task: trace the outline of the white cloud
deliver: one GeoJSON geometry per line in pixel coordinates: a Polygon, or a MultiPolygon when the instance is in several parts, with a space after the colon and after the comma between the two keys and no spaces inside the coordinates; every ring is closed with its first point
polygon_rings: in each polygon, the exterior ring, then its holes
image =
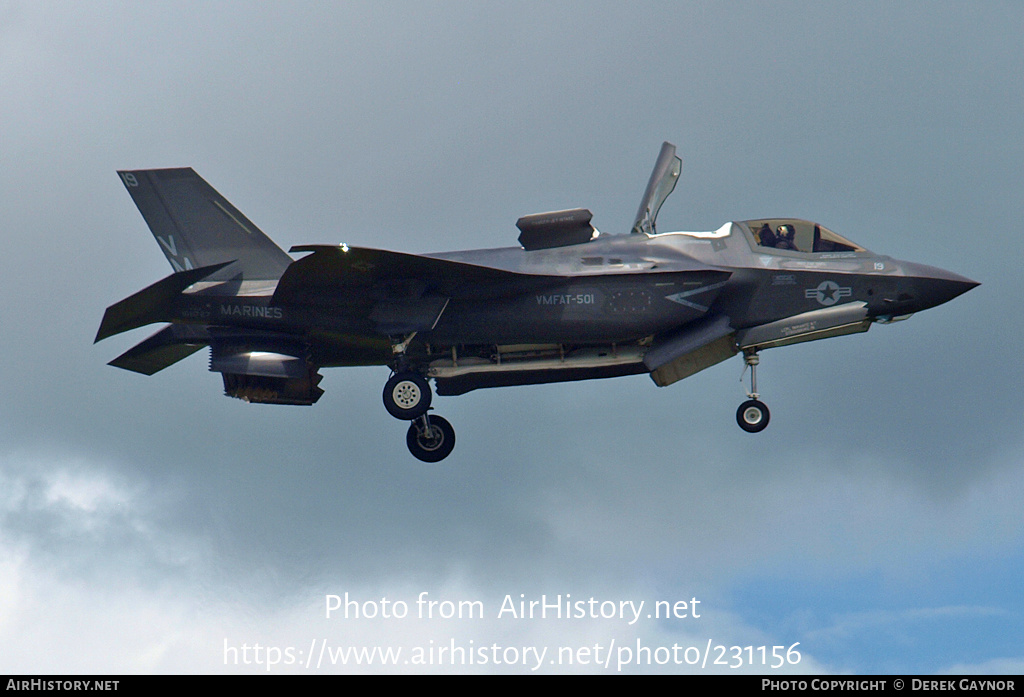
{"type": "MultiPolygon", "coordinates": [[[[549,580],[552,589],[541,592],[519,587],[485,588],[458,572],[412,584],[407,578],[366,579],[340,587],[316,582],[298,586],[282,599],[259,588],[259,576],[222,568],[202,537],[164,525],[165,507],[175,496],[153,496],[145,486],[79,459],[19,454],[5,458],[2,473],[5,496],[0,513],[6,534],[0,540],[0,671],[32,673],[267,672],[284,672],[532,672],[539,663],[540,672],[615,672],[690,671],[709,641],[726,646],[773,641],[727,613],[708,608],[701,619],[658,621],[647,617],[657,598],[648,590],[604,584],[585,594],[575,590],[578,580],[549,580]],[[339,651],[377,647],[402,650],[397,666],[341,664],[339,651]],[[563,607],[571,600],[585,602],[571,609],[584,617],[551,616],[518,617],[520,602],[541,601],[563,607]],[[376,617],[345,618],[343,610],[326,619],[326,595],[346,595],[376,617]],[[381,617],[399,603],[407,617],[381,617]],[[445,617],[460,607],[470,615],[445,617]],[[53,546],[65,534],[73,544],[53,546]]],[[[721,648],[703,670],[733,671],[712,662],[727,656],[721,648]]],[[[803,672],[817,667],[809,655],[793,669],[803,672]]]]}
{"type": "MultiPolygon", "coordinates": [[[[607,539],[613,519],[583,518],[606,546],[604,565],[624,565],[631,571],[585,582],[571,569],[548,568],[533,584],[519,580],[481,585],[465,572],[449,571],[411,581],[403,576],[336,581],[298,581],[282,598],[275,588],[261,588],[261,574],[223,566],[202,534],[168,525],[167,507],[179,499],[173,490],[156,495],[140,482],[79,459],[19,454],[4,461],[0,582],[1,670],[24,672],[267,672],[267,658],[278,660],[269,672],[527,672],[538,656],[525,648],[547,649],[541,672],[615,672],[616,662],[636,657],[638,645],[652,650],[638,655],[656,665],[625,665],[626,672],[701,672],[695,666],[670,664],[673,659],[693,659],[713,645],[709,671],[733,672],[731,646],[791,646],[794,640],[753,628],[715,597],[703,599],[702,618],[659,622],[646,616],[656,601],[690,594],[665,592],[694,582],[657,569],[649,552],[640,554],[649,571],[641,572],[635,552],[619,538],[607,539]],[[621,601],[645,602],[643,616],[633,624],[617,617],[521,619],[497,615],[506,594],[515,603],[529,601],[597,600],[597,608],[610,612],[621,601]],[[403,618],[325,618],[325,595],[345,595],[378,615],[401,600],[409,614],[403,618]],[[377,647],[403,650],[396,666],[340,665],[337,650],[377,647]],[[485,616],[466,619],[439,617],[463,600],[479,602],[485,616]],[[417,600],[426,591],[425,599],[456,604],[435,606],[434,619],[419,619],[417,600]],[[423,650],[425,665],[404,662],[423,650]],[[450,666],[452,641],[457,648],[457,666],[450,666]],[[492,664],[494,658],[517,661],[515,666],[492,664]],[[571,658],[575,664],[552,666],[551,661],[571,658]],[[55,544],[65,534],[74,544],[55,544]]],[[[684,517],[691,533],[694,519],[721,530],[720,545],[734,552],[745,547],[740,533],[759,519],[767,524],[766,539],[781,537],[787,541],[759,551],[760,564],[778,564],[799,546],[835,544],[858,558],[833,570],[835,578],[910,552],[923,559],[950,552],[940,542],[958,531],[957,549],[977,543],[994,521],[1011,520],[1019,512],[992,508],[993,493],[1019,482],[1015,470],[999,470],[953,502],[954,516],[948,505],[865,476],[834,475],[750,489],[743,503],[718,510],[710,503],[684,517]],[[864,508],[864,515],[843,516],[825,533],[803,522],[835,507],[842,498],[846,513],[864,508]],[[907,523],[907,509],[917,523],[906,547],[881,545],[883,532],[907,523]]],[[[827,669],[814,659],[814,646],[894,625],[1003,612],[999,607],[953,606],[839,615],[831,626],[808,631],[802,638],[800,663],[786,670],[821,673],[827,669]]],[[[714,535],[703,532],[705,548],[690,548],[694,557],[721,566],[699,585],[724,583],[747,565],[724,563],[709,553],[714,535]]],[[[578,546],[581,534],[564,531],[577,500],[544,515],[563,544],[578,546]]],[[[678,557],[687,531],[659,540],[669,557],[678,557]]],[[[663,516],[667,511],[636,509],[629,516],[663,516]]],[[[807,558],[829,560],[822,549],[807,558]]],[[[268,569],[282,562],[269,558],[268,569]]],[[[722,501],[716,488],[710,499],[722,501]]]]}

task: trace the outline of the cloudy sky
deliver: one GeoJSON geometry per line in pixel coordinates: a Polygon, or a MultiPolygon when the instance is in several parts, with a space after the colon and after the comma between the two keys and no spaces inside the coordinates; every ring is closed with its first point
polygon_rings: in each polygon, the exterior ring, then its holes
{"type": "Polygon", "coordinates": [[[714,647],[705,666],[629,662],[622,671],[726,672],[781,645],[801,655],[779,672],[883,673],[1016,672],[1024,671],[1024,511],[1024,441],[1019,424],[1022,220],[1024,6],[1016,2],[295,2],[0,2],[0,321],[0,673],[261,672],[283,673],[436,671],[531,672],[536,650],[548,649],[541,672],[615,672],[626,647],[714,647]],[[519,215],[588,206],[602,232],[627,232],[662,140],[675,142],[685,162],[680,184],[659,215],[660,229],[712,230],[729,220],[786,215],[816,220],[874,251],[954,270],[984,284],[949,304],[865,334],[763,353],[758,387],[772,410],[772,427],[755,437],[738,430],[733,415],[744,395],[737,358],[663,390],[643,376],[579,384],[486,390],[435,402],[459,432],[457,449],[443,464],[429,467],[408,456],[401,425],[379,403],[387,368],[326,371],[324,397],[312,408],[249,405],[226,398],[201,353],[149,379],[105,364],[153,329],[91,344],[105,307],[171,272],[114,170],[191,165],[281,245],[345,242],[413,253],[514,245],[519,215]],[[645,602],[642,618],[517,619],[499,610],[510,598],[645,602]],[[330,664],[337,649],[376,646],[404,651],[393,667],[330,664]],[[419,619],[416,599],[477,602],[483,617],[419,619]],[[407,617],[325,617],[326,596],[347,594],[366,612],[408,609],[407,617]],[[700,617],[647,618],[654,602],[694,600],[700,617]],[[474,665],[416,665],[452,645],[469,649],[474,665]],[[755,647],[734,660],[729,646],[755,647]]]}

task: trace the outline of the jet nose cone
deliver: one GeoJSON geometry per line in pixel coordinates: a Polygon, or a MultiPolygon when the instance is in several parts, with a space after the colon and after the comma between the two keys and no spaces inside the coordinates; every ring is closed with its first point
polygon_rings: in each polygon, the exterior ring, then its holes
{"type": "Polygon", "coordinates": [[[914,302],[921,310],[937,306],[947,302],[981,284],[968,278],[944,269],[909,262],[903,264],[903,269],[910,282],[911,292],[915,297],[914,302]]]}

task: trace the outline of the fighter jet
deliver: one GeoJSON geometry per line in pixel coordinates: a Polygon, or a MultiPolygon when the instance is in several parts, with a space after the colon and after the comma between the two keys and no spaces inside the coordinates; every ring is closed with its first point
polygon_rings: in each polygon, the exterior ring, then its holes
{"type": "Polygon", "coordinates": [[[225,395],[263,404],[312,405],[321,397],[321,368],[376,365],[391,368],[383,390],[384,407],[395,418],[410,422],[406,441],[411,454],[424,462],[440,462],[452,452],[456,434],[448,421],[432,412],[432,382],[438,395],[460,395],[477,389],[647,374],[661,388],[739,354],[750,369],[750,388],[735,417],[741,429],[754,434],[769,425],[770,412],[757,393],[756,370],[763,349],[867,331],[874,323],[887,324],[948,301],[979,284],[945,270],[875,254],[819,224],[801,219],[771,218],[730,222],[706,232],[658,232],[654,222],[681,174],[682,162],[671,143],[664,143],[629,234],[599,234],[586,208],[522,216],[517,222],[519,247],[415,255],[347,245],[302,245],[285,252],[190,168],[120,171],[120,177],[175,272],[107,309],[95,341],[156,322],[168,325],[112,361],[111,365],[151,376],[204,347],[210,347],[209,369],[222,375],[225,395]]]}

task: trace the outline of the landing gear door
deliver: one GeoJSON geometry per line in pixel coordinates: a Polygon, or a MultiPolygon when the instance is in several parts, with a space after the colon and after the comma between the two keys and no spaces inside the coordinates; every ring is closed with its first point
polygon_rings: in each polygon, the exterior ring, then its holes
{"type": "Polygon", "coordinates": [[[646,189],[631,233],[638,234],[652,234],[656,233],[655,220],[663,203],[672,192],[681,173],[682,161],[676,154],[676,147],[668,142],[664,142],[662,148],[646,189]]]}

